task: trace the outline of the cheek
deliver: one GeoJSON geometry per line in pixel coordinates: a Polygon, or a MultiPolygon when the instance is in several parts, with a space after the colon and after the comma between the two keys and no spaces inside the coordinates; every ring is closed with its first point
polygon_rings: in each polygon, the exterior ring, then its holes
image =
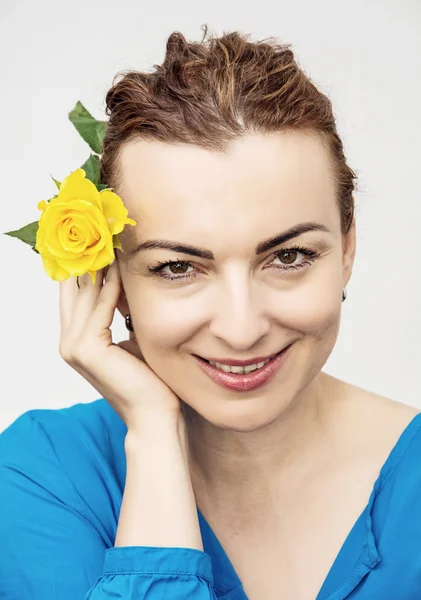
{"type": "Polygon", "coordinates": [[[182,299],[176,300],[170,289],[166,295],[165,290],[157,291],[154,287],[135,274],[126,275],[125,291],[138,343],[145,357],[159,348],[160,352],[172,348],[186,339],[191,321],[188,310],[186,310],[186,301],[182,299]]]}
{"type": "Polygon", "coordinates": [[[340,283],[327,279],[320,278],[301,288],[294,290],[282,297],[282,301],[277,314],[278,320],[285,328],[318,338],[325,338],[331,330],[336,331],[340,320],[342,300],[340,283]]]}
{"type": "Polygon", "coordinates": [[[151,349],[159,347],[163,352],[167,349],[170,351],[187,340],[194,334],[195,330],[194,324],[192,321],[191,311],[186,310],[183,302],[178,303],[173,301],[159,302],[156,299],[152,302],[138,303],[142,308],[136,308],[134,312],[134,323],[142,344],[145,348],[150,347],[151,349]]]}

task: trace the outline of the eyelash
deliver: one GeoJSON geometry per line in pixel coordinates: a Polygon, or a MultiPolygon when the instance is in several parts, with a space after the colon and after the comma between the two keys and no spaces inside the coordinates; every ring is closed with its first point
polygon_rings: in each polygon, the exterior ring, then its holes
{"type": "MultiPolygon", "coordinates": [[[[321,255],[318,252],[301,246],[292,246],[294,247],[285,248],[274,253],[275,259],[280,257],[284,252],[299,252],[305,255],[308,259],[297,265],[274,266],[274,268],[283,271],[297,270],[311,265],[321,255]]],[[[184,274],[171,276],[162,274],[162,270],[167,266],[175,264],[186,264],[192,266],[190,261],[175,260],[177,261],[170,261],[162,262],[158,261],[156,265],[147,267],[148,272],[152,274],[168,280],[185,280],[195,278],[197,274],[184,274]]]]}

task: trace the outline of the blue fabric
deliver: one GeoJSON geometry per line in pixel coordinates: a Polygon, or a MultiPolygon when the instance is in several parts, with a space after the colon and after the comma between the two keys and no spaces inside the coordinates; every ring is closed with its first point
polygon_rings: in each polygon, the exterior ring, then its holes
{"type": "MultiPolygon", "coordinates": [[[[247,600],[240,581],[223,549],[199,510],[198,515],[205,552],[193,549],[132,546],[113,548],[124,487],[126,468],[124,445],[126,426],[104,399],[86,404],[79,404],[58,410],[36,409],[25,413],[0,434],[0,600],[159,600],[247,600]]],[[[421,600],[421,413],[409,424],[392,450],[377,479],[366,507],[350,532],[329,573],[316,600],[421,600]]]]}

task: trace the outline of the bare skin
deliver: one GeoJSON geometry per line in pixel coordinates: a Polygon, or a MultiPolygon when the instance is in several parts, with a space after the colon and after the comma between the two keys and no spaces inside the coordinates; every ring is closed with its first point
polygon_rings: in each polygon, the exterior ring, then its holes
{"type": "Polygon", "coordinates": [[[195,147],[131,140],[121,152],[122,190],[118,190],[137,225],[121,234],[124,253],[118,252],[111,276],[102,288],[102,275],[94,287],[87,278],[79,292],[66,281],[61,283],[62,354],[110,403],[129,427],[125,446],[128,471],[115,545],[183,546],[202,549],[195,507],[196,502],[221,542],[244,585],[249,600],[314,600],[345,538],[367,502],[377,474],[403,429],[418,411],[330,377],[322,370],[337,341],[342,307],[342,293],[351,276],[356,248],[355,223],[347,234],[342,233],[332,167],[328,153],[318,139],[303,132],[247,136],[232,143],[227,154],[217,154],[195,147]],[[199,369],[193,354],[241,359],[269,355],[291,344],[288,358],[269,384],[246,394],[221,388],[199,369]],[[140,241],[162,239],[203,248],[213,253],[213,259],[173,250],[154,248],[132,255],[140,241]],[[110,328],[116,308],[124,316],[130,312],[135,330],[127,341],[113,345],[110,328]],[[254,249],[264,241],[303,223],[321,224],[257,255],[254,249]],[[157,264],[170,261],[179,268],[161,271],[175,277],[194,272],[195,277],[169,281],[152,272],[157,264]],[[312,250],[317,257],[312,260],[299,249],[312,250]],[[159,468],[149,469],[152,459],[159,468]]]}
{"type": "Polygon", "coordinates": [[[288,454],[288,463],[274,475],[265,474],[256,463],[252,476],[243,471],[241,458],[227,466],[227,455],[214,453],[205,475],[193,459],[191,470],[197,504],[222,545],[243,585],[249,600],[284,598],[294,600],[314,600],[348,534],[367,504],[374,484],[387,457],[403,430],[419,411],[415,408],[382,397],[336,379],[326,374],[322,374],[326,388],[339,400],[337,410],[329,413],[330,421],[321,421],[320,438],[315,440],[307,457],[305,452],[294,455],[288,454]]]}

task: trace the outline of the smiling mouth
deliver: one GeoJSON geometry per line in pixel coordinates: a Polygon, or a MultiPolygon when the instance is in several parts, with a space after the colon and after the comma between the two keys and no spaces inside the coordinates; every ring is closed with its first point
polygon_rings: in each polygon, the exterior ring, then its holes
{"type": "Polygon", "coordinates": [[[229,365],[229,364],[218,361],[212,361],[212,363],[210,361],[199,355],[193,355],[209,364],[214,364],[216,362],[219,364],[227,364],[227,366],[249,366],[252,364],[256,365],[263,362],[267,364],[288,348],[291,344],[290,344],[279,351],[263,361],[257,361],[248,365],[229,365]]]}
{"type": "Polygon", "coordinates": [[[247,392],[267,384],[283,366],[290,349],[293,344],[291,343],[269,359],[258,364],[257,368],[253,366],[250,370],[245,370],[252,365],[242,366],[215,364],[202,358],[198,355],[194,355],[198,361],[199,365],[204,371],[214,382],[223,387],[238,392],[247,392]]]}

